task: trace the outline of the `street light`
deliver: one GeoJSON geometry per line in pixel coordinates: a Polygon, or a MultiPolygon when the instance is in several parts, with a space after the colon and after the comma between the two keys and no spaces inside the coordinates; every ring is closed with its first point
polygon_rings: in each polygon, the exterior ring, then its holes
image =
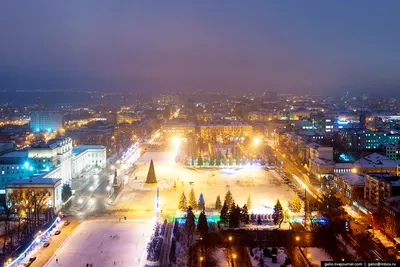
{"type": "Polygon", "coordinates": [[[300,237],[298,236],[297,235],[295,239],[297,240],[295,241],[300,241],[300,237]]]}
{"type": "Polygon", "coordinates": [[[234,253],[233,252],[232,256],[234,260],[237,258],[237,255],[234,253]]]}
{"type": "Polygon", "coordinates": [[[228,239],[230,241],[232,241],[233,238],[231,237],[233,236],[229,236],[228,239]]]}
{"type": "Polygon", "coordinates": [[[261,139],[258,137],[256,137],[255,139],[254,137],[253,144],[257,146],[258,145],[261,143],[261,139]]]}

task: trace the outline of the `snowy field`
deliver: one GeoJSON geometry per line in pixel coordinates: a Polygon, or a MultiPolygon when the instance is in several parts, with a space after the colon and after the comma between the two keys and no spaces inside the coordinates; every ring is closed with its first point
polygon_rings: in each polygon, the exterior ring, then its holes
{"type": "Polygon", "coordinates": [[[93,264],[93,267],[124,266],[141,266],[145,261],[147,240],[153,231],[153,220],[141,220],[131,221],[84,221],[72,234],[67,240],[65,244],[57,251],[54,256],[46,266],[53,267],[86,266],[86,264],[93,264]],[[58,264],[55,260],[58,259],[58,264]]]}
{"type": "Polygon", "coordinates": [[[321,266],[321,261],[333,261],[333,260],[322,248],[312,247],[302,249],[303,251],[303,252],[311,263],[317,266],[321,266]]]}
{"type": "MultiPolygon", "coordinates": [[[[278,252],[276,256],[277,260],[276,264],[272,262],[272,257],[264,257],[263,254],[263,250],[259,248],[253,248],[252,250],[253,256],[250,255],[251,262],[253,267],[257,267],[262,265],[260,265],[261,260],[264,264],[264,266],[275,267],[280,267],[284,264],[287,257],[287,256],[283,248],[277,248],[278,252]]],[[[290,267],[293,265],[287,265],[286,266],[290,267]]],[[[273,248],[269,248],[270,250],[273,248]]]]}
{"type": "Polygon", "coordinates": [[[228,189],[232,192],[235,202],[241,206],[245,204],[249,194],[252,198],[253,210],[254,213],[272,213],[272,209],[278,197],[285,209],[288,205],[288,201],[292,200],[294,193],[287,184],[286,185],[276,172],[272,170],[266,171],[258,167],[253,166],[230,173],[215,169],[194,169],[185,167],[175,163],[175,152],[146,152],[136,163],[136,170],[113,205],[117,208],[144,209],[153,209],[155,206],[155,188],[150,188],[144,184],[151,159],[153,159],[156,174],[160,187],[161,209],[165,211],[172,211],[176,210],[180,196],[184,191],[187,197],[192,186],[195,191],[197,199],[202,192],[205,198],[206,208],[214,208],[216,197],[220,195],[222,202],[228,189]],[[133,179],[136,175],[137,180],[133,179]]]}

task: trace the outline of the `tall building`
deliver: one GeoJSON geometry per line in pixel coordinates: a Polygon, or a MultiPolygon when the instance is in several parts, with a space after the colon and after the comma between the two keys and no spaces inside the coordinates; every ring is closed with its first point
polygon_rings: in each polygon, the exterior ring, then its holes
{"type": "Polygon", "coordinates": [[[47,131],[48,132],[58,131],[62,129],[62,114],[56,112],[42,111],[35,111],[31,113],[30,120],[30,128],[35,132],[47,131]]]}
{"type": "Polygon", "coordinates": [[[340,133],[343,138],[348,141],[346,144],[349,150],[358,151],[369,149],[378,149],[381,145],[390,144],[397,144],[400,140],[400,134],[392,134],[380,131],[360,130],[342,130],[340,133]]]}

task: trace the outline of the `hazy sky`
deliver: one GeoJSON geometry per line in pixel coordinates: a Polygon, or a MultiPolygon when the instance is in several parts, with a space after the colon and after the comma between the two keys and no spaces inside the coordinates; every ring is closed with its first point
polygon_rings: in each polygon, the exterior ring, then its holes
{"type": "Polygon", "coordinates": [[[27,1],[5,0],[0,2],[0,89],[33,88],[77,88],[81,89],[179,91],[191,90],[256,91],[273,90],[283,92],[303,92],[335,90],[400,90],[400,1],[344,1],[264,1],[223,1],[219,0],[203,1],[98,1],[27,1]]]}

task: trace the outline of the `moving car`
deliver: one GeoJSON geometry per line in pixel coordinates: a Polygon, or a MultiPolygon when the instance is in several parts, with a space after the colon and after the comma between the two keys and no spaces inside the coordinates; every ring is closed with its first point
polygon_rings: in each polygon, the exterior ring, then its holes
{"type": "Polygon", "coordinates": [[[62,231],[58,230],[55,232],[55,235],[59,235],[61,232],[62,231]]]}
{"type": "Polygon", "coordinates": [[[51,244],[49,242],[45,242],[43,245],[44,248],[45,246],[45,248],[49,246],[51,244]]]}
{"type": "Polygon", "coordinates": [[[69,222],[68,220],[64,222],[64,226],[68,226],[70,224],[70,220],[69,222]]]}

